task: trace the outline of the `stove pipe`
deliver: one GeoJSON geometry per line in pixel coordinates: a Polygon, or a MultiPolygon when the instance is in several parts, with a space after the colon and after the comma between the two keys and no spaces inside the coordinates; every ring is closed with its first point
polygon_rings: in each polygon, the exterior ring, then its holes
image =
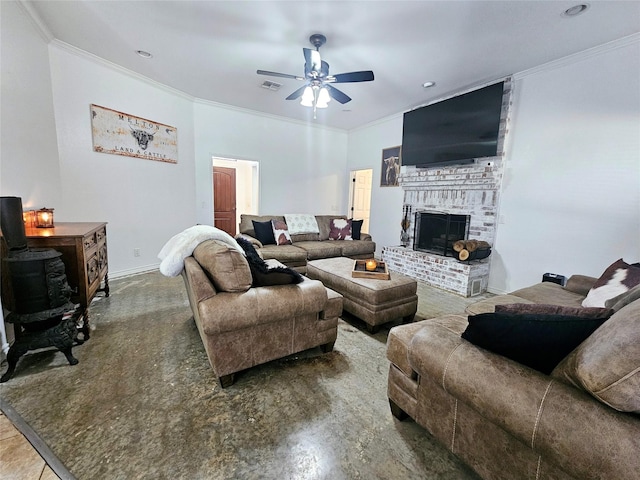
{"type": "Polygon", "coordinates": [[[9,256],[15,253],[27,251],[27,241],[23,217],[22,203],[20,197],[12,197],[4,196],[0,198],[0,228],[9,251],[9,256]]]}

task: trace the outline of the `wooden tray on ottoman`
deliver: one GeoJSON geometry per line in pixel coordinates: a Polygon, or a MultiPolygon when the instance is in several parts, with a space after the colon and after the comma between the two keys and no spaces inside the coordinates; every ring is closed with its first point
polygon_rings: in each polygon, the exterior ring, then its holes
{"type": "Polygon", "coordinates": [[[366,271],[365,265],[367,260],[357,260],[357,258],[354,262],[354,266],[352,272],[352,278],[365,278],[386,280],[390,280],[390,275],[387,269],[386,263],[382,261],[377,261],[377,266],[375,271],[366,271]]]}

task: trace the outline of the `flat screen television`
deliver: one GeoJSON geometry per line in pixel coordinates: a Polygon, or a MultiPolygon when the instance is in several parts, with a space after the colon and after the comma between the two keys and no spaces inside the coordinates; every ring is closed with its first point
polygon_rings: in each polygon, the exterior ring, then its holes
{"type": "Polygon", "coordinates": [[[402,165],[414,165],[420,167],[457,164],[473,163],[475,159],[496,156],[497,152],[504,82],[500,82],[454,97],[404,113],[402,144],[402,165]]]}

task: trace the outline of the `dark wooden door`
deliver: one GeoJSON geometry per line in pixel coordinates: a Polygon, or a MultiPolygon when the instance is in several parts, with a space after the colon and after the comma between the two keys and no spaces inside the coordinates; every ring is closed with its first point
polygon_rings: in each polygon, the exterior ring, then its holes
{"type": "Polygon", "coordinates": [[[236,236],[236,173],[235,169],[222,167],[213,167],[214,216],[214,226],[228,233],[232,236],[236,236]]]}

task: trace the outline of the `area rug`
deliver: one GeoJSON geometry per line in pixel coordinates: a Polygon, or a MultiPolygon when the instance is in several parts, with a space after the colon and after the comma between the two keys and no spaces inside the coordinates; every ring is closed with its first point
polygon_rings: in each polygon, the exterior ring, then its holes
{"type": "MultiPolygon", "coordinates": [[[[474,479],[478,477],[413,421],[400,422],[390,414],[386,392],[388,364],[385,355],[388,327],[371,336],[357,319],[341,320],[334,351],[324,355],[318,348],[239,373],[235,385],[221,390],[216,382],[191,315],[182,278],[165,278],[158,271],[111,281],[111,296],[94,301],[91,307],[92,334],[90,340],[72,350],[80,364],[70,367],[61,353],[53,351],[32,352],[20,360],[13,378],[2,385],[0,395],[37,433],[69,471],[78,479],[421,479],[474,479]]],[[[456,299],[454,309],[469,299],[456,299]]],[[[435,292],[432,300],[447,293],[435,292]]]]}

